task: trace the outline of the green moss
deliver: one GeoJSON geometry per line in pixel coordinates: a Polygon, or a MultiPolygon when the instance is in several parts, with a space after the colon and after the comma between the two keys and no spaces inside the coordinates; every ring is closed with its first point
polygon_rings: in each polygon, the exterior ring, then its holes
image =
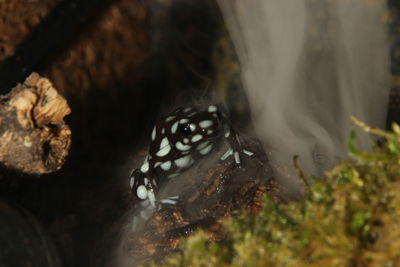
{"type": "Polygon", "coordinates": [[[393,131],[389,132],[367,126],[355,119],[355,123],[367,132],[376,135],[384,141],[381,145],[375,144],[372,152],[360,151],[356,146],[356,135],[352,133],[349,140],[349,151],[355,160],[340,163],[322,179],[315,178],[301,201],[284,204],[277,204],[266,195],[260,214],[253,216],[244,212],[225,223],[228,233],[228,241],[220,244],[209,242],[206,233],[201,231],[182,241],[182,253],[173,255],[165,260],[163,266],[330,266],[399,266],[400,262],[400,142],[400,126],[393,125],[393,131]]]}

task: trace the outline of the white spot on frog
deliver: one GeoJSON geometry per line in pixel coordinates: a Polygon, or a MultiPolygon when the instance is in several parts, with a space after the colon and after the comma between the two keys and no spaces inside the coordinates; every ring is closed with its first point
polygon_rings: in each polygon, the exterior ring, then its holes
{"type": "Polygon", "coordinates": [[[190,145],[186,145],[182,144],[179,140],[176,144],[176,148],[181,151],[186,151],[190,149],[191,147],[190,145]]]}
{"type": "Polygon", "coordinates": [[[205,128],[209,127],[213,125],[213,121],[209,120],[204,120],[200,122],[199,125],[201,128],[205,128]]]}
{"type": "Polygon", "coordinates": [[[198,145],[197,149],[200,150],[201,150],[207,146],[209,146],[207,145],[211,142],[207,141],[205,142],[204,142],[198,145]]]}
{"type": "Polygon", "coordinates": [[[169,175],[168,174],[168,178],[172,178],[176,177],[180,175],[180,173],[174,173],[169,175]]]}
{"type": "Polygon", "coordinates": [[[164,137],[161,142],[160,145],[160,150],[155,154],[159,157],[162,157],[166,155],[170,152],[171,148],[171,146],[170,145],[167,137],[164,137]]]}
{"type": "Polygon", "coordinates": [[[211,112],[216,112],[217,111],[217,107],[213,105],[210,105],[208,108],[208,112],[213,113],[211,112]]]}
{"type": "Polygon", "coordinates": [[[147,172],[149,168],[149,164],[148,161],[145,161],[142,165],[140,169],[142,171],[140,172],[146,173],[147,172]]]}
{"type": "Polygon", "coordinates": [[[143,185],[139,185],[141,186],[138,186],[137,190],[137,194],[138,198],[142,199],[143,200],[147,198],[148,194],[148,192],[145,186],[143,185]]]}
{"type": "Polygon", "coordinates": [[[170,199],[164,199],[160,200],[160,203],[165,204],[175,205],[177,202],[176,200],[170,199]]]}
{"type": "Polygon", "coordinates": [[[201,140],[203,137],[202,135],[198,134],[194,136],[193,136],[191,140],[192,142],[193,143],[194,143],[201,140]]]}
{"type": "Polygon", "coordinates": [[[154,141],[156,137],[156,127],[154,127],[151,135],[152,141],[154,141]]]}
{"type": "Polygon", "coordinates": [[[171,128],[171,133],[174,134],[175,134],[178,127],[179,122],[178,121],[174,123],[171,128]]]}
{"type": "Polygon", "coordinates": [[[193,123],[192,122],[189,126],[191,131],[194,132],[196,128],[196,125],[193,123]]]}
{"type": "Polygon", "coordinates": [[[170,145],[166,145],[168,146],[165,146],[156,153],[157,156],[159,157],[163,157],[167,155],[170,151],[171,149],[170,145]]]}
{"type": "Polygon", "coordinates": [[[239,153],[238,152],[234,152],[234,157],[236,164],[240,164],[240,160],[239,153]]]}
{"type": "Polygon", "coordinates": [[[155,196],[153,191],[148,191],[148,198],[150,202],[150,203],[153,207],[157,206],[155,204],[156,199],[155,201],[155,196]]]}
{"type": "Polygon", "coordinates": [[[168,162],[165,162],[160,165],[161,169],[165,170],[163,171],[168,171],[170,169],[171,165],[171,161],[166,161],[168,162]]]}
{"type": "Polygon", "coordinates": [[[164,147],[169,145],[169,141],[167,137],[164,137],[161,142],[160,145],[160,149],[163,149],[164,147]]]}
{"type": "Polygon", "coordinates": [[[173,120],[176,116],[170,116],[166,118],[165,121],[166,122],[168,123],[169,122],[173,120]]]}
{"type": "Polygon", "coordinates": [[[155,168],[161,165],[163,163],[161,162],[157,162],[154,164],[154,168],[155,168]]]}
{"type": "Polygon", "coordinates": [[[231,155],[233,154],[233,150],[231,148],[227,150],[221,158],[221,160],[225,160],[226,159],[231,155]]]}
{"type": "Polygon", "coordinates": [[[200,149],[200,154],[204,155],[208,154],[211,150],[213,146],[213,144],[211,144],[209,145],[201,150],[200,149]]]}
{"type": "Polygon", "coordinates": [[[244,149],[243,152],[244,153],[249,156],[255,155],[254,154],[254,153],[250,151],[244,149]]]}
{"type": "Polygon", "coordinates": [[[177,159],[174,161],[176,166],[179,167],[183,168],[186,167],[190,166],[193,162],[193,160],[190,155],[188,155],[177,159]]]}

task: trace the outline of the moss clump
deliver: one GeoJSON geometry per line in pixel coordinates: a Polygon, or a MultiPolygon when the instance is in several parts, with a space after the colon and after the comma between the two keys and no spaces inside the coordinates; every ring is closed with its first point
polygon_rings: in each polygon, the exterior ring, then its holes
{"type": "Polygon", "coordinates": [[[182,253],[173,255],[166,259],[162,266],[336,266],[399,266],[400,260],[400,127],[394,124],[392,133],[367,126],[354,119],[354,121],[366,131],[386,140],[380,144],[375,143],[372,152],[360,151],[355,146],[355,134],[351,134],[349,145],[350,153],[354,156],[354,160],[340,163],[322,179],[315,178],[303,200],[287,204],[277,204],[265,195],[264,204],[259,214],[255,216],[245,212],[226,222],[228,241],[222,243],[208,242],[206,233],[200,231],[182,242],[182,253]]]}

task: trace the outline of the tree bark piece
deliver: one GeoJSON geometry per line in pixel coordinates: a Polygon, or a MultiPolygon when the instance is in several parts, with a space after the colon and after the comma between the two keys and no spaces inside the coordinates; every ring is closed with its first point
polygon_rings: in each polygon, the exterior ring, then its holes
{"type": "Polygon", "coordinates": [[[71,143],[71,131],[64,121],[64,117],[71,112],[66,100],[60,95],[49,80],[40,76],[36,73],[32,73],[23,84],[19,84],[8,94],[0,97],[0,162],[6,166],[28,174],[42,174],[56,171],[61,168],[68,154],[71,143]]]}
{"type": "MultiPolygon", "coordinates": [[[[255,214],[259,211],[264,193],[268,192],[269,196],[277,202],[284,201],[280,196],[280,189],[274,178],[268,159],[259,142],[255,138],[246,140],[241,140],[244,147],[255,154],[250,157],[241,157],[242,167],[238,169],[232,156],[227,163],[219,161],[203,172],[198,170],[203,169],[198,166],[186,171],[185,177],[202,177],[187,192],[183,191],[179,198],[183,202],[178,205],[165,205],[158,209],[142,227],[133,232],[125,233],[123,247],[134,264],[143,264],[153,261],[160,261],[167,255],[178,250],[179,239],[189,235],[197,229],[201,228],[208,233],[210,240],[219,241],[225,241],[225,229],[221,223],[220,218],[229,218],[235,212],[245,207],[250,211],[255,214]]],[[[221,154],[217,154],[215,159],[220,159],[221,154]]],[[[228,147],[221,149],[222,153],[229,148],[228,147]]]]}

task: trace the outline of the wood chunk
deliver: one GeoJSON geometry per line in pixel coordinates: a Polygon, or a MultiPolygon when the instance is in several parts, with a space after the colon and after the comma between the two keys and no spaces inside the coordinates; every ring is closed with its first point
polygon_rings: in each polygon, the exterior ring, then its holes
{"type": "MultiPolygon", "coordinates": [[[[151,261],[159,262],[167,255],[178,250],[178,239],[189,235],[198,229],[202,229],[209,235],[209,240],[218,241],[224,241],[226,237],[226,231],[221,222],[222,218],[230,218],[234,212],[246,208],[254,215],[259,211],[263,196],[266,192],[277,202],[281,202],[279,187],[275,180],[266,155],[257,140],[246,140],[245,147],[254,152],[254,156],[242,158],[243,167],[237,168],[233,158],[227,163],[220,162],[208,168],[202,173],[198,173],[200,182],[184,193],[179,197],[183,199],[182,205],[165,205],[155,212],[145,224],[144,228],[132,233],[125,241],[123,248],[135,264],[147,263],[151,261]]],[[[194,172],[198,172],[199,168],[195,168],[194,172]]]]}
{"type": "Polygon", "coordinates": [[[49,80],[40,76],[36,73],[32,73],[23,84],[19,84],[8,94],[0,97],[0,162],[10,168],[29,174],[41,174],[53,172],[61,168],[68,154],[71,143],[71,131],[64,121],[64,117],[71,112],[66,100],[60,95],[49,80]]]}

